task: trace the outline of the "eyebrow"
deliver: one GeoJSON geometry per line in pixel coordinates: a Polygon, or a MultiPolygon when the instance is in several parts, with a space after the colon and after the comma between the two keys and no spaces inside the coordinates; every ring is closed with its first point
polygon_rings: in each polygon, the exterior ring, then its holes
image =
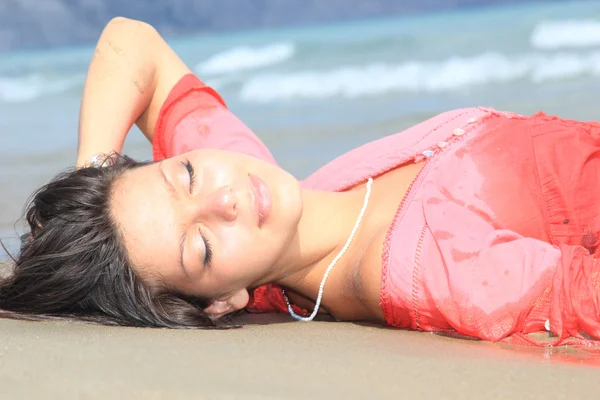
{"type": "MultiPolygon", "coordinates": [[[[187,233],[185,228],[184,228],[180,237],[179,244],[179,251],[178,262],[186,277],[190,277],[187,271],[183,262],[183,257],[184,249],[187,233]]],[[[159,169],[167,190],[172,198],[175,199],[178,195],[177,191],[173,184],[168,180],[162,168],[162,160],[159,164],[159,169]]]]}

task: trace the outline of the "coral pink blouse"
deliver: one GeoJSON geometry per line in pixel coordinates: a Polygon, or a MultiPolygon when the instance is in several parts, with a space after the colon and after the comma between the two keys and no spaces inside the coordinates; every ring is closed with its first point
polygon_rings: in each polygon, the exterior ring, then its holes
{"type": "MultiPolygon", "coordinates": [[[[382,258],[382,286],[380,302],[388,325],[399,328],[460,334],[487,340],[540,345],[571,344],[600,351],[600,265],[595,252],[600,239],[600,124],[565,120],[540,114],[529,117],[482,108],[472,108],[443,113],[402,132],[368,143],[334,160],[302,182],[304,187],[338,192],[406,163],[426,161],[398,208],[385,240],[382,258]],[[549,331],[550,341],[544,341],[529,333],[549,331]]],[[[252,155],[272,163],[276,163],[262,142],[228,110],[219,95],[192,75],[187,75],[173,88],[160,113],[153,139],[153,157],[158,160],[199,148],[219,148],[252,155]]],[[[255,289],[249,308],[256,311],[288,311],[278,285],[270,284],[255,289]]]]}

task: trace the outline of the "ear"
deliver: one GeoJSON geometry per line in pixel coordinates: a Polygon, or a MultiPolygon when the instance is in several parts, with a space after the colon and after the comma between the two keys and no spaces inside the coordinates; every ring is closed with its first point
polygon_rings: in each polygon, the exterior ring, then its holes
{"type": "Polygon", "coordinates": [[[249,301],[249,293],[245,288],[236,292],[223,297],[219,298],[211,303],[204,311],[208,314],[215,318],[219,318],[225,315],[239,310],[245,308],[249,301]]]}

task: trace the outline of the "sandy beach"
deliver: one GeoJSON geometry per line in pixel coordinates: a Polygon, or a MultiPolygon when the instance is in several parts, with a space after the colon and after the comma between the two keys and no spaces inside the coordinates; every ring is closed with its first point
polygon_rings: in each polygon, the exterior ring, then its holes
{"type": "MultiPolygon", "coordinates": [[[[446,13],[435,12],[418,15],[392,15],[388,18],[276,29],[220,33],[203,30],[167,39],[185,63],[225,98],[229,108],[262,139],[281,167],[301,180],[343,153],[452,109],[483,106],[529,115],[540,111],[570,119],[597,120],[600,81],[600,2],[514,1],[498,7],[462,8],[446,13]]],[[[302,324],[283,314],[246,315],[237,319],[243,328],[221,331],[111,327],[68,322],[27,322],[0,318],[0,400],[25,399],[169,399],[462,399],[570,399],[599,399],[600,355],[572,348],[533,348],[446,337],[429,333],[406,331],[364,324],[321,321],[302,324]]],[[[76,158],[80,103],[88,64],[95,54],[93,42],[62,48],[33,48],[0,54],[0,188],[0,238],[15,255],[20,245],[19,234],[29,232],[21,216],[28,197],[59,172],[71,167],[76,158]]],[[[64,20],[35,20],[36,31],[15,17],[19,32],[0,25],[0,36],[19,38],[60,33],[64,20]]],[[[0,3],[4,18],[21,3],[50,18],[53,11],[75,16],[73,6],[49,7],[47,3],[67,3],[18,0],[0,3]]],[[[139,1],[122,3],[125,14],[142,19],[147,15],[173,17],[164,4],[181,2],[157,2],[151,7],[139,1]],[[144,12],[136,16],[132,3],[138,4],[144,12]]],[[[132,129],[123,152],[139,160],[152,159],[151,145],[136,127],[132,129]]],[[[77,2],[88,15],[80,24],[89,30],[95,14],[107,0],[77,2]]],[[[324,10],[333,5],[348,9],[347,2],[312,2],[324,10]]],[[[268,18],[263,4],[285,2],[259,1],[255,8],[268,18]]],[[[0,275],[9,265],[0,249],[0,275]]],[[[189,17],[201,24],[206,15],[193,16],[191,9],[189,17]]],[[[455,5],[492,2],[475,0],[455,5]]]]}
{"type": "Polygon", "coordinates": [[[596,397],[600,357],[570,348],[535,349],[444,337],[427,333],[403,331],[353,323],[325,322],[299,323],[282,314],[248,315],[240,318],[243,328],[223,331],[150,329],[111,327],[59,322],[31,322],[0,320],[0,385],[3,399],[300,399],[308,398],[341,399],[387,398],[428,399],[590,399],[596,397]]]}

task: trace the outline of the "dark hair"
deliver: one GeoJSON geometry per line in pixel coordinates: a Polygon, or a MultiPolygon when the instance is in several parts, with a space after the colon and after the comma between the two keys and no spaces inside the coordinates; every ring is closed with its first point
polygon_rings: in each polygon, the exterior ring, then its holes
{"type": "Polygon", "coordinates": [[[88,167],[62,173],[33,194],[26,207],[25,216],[31,232],[22,236],[20,252],[16,258],[13,273],[0,281],[0,317],[31,320],[58,319],[80,320],[110,325],[144,326],[178,328],[221,328],[230,326],[212,319],[203,311],[207,301],[163,290],[157,291],[146,284],[132,267],[110,210],[112,189],[116,180],[127,171],[144,166],[148,162],[138,162],[128,157],[112,153],[107,157],[104,167],[88,167]]]}

